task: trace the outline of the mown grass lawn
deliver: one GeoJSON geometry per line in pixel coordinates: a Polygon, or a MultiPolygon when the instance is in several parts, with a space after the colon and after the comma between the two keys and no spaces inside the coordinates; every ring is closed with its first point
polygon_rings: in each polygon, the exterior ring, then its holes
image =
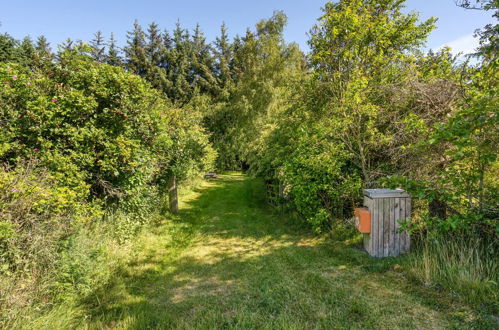
{"type": "Polygon", "coordinates": [[[237,174],[227,174],[182,197],[181,213],[175,219],[167,219],[154,231],[143,235],[131,262],[115,276],[112,284],[105,286],[86,307],[85,317],[81,317],[77,325],[82,328],[153,329],[211,329],[215,328],[234,329],[310,329],[351,328],[458,328],[472,326],[480,326],[466,308],[443,297],[440,293],[412,282],[404,276],[404,257],[379,260],[370,258],[358,248],[319,237],[295,224],[285,216],[279,215],[266,205],[262,181],[237,174]]]}

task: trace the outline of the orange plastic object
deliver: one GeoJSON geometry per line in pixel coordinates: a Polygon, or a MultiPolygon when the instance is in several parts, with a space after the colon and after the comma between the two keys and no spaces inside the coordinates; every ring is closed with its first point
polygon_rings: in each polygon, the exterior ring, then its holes
{"type": "Polygon", "coordinates": [[[355,216],[357,229],[362,233],[370,233],[371,231],[371,215],[370,211],[366,208],[355,208],[354,214],[355,216]]]}

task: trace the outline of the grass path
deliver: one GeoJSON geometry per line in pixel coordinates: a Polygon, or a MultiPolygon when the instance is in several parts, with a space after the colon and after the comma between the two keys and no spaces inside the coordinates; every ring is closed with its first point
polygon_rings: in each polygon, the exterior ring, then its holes
{"type": "Polygon", "coordinates": [[[459,311],[431,291],[420,288],[407,280],[397,265],[402,259],[373,260],[358,249],[319,238],[291,223],[285,218],[274,213],[265,205],[262,182],[236,174],[225,175],[183,198],[180,215],[175,219],[167,221],[142,239],[132,262],[116,276],[113,284],[100,294],[99,303],[84,323],[83,328],[168,329],[174,328],[275,329],[362,328],[431,328],[460,327],[459,311]]]}

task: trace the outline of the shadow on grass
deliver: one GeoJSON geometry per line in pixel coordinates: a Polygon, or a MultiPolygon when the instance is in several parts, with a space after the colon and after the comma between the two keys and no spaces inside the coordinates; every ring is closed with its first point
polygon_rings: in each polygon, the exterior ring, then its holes
{"type": "Polygon", "coordinates": [[[277,214],[266,205],[263,185],[260,181],[237,175],[227,175],[207,188],[196,189],[198,196],[185,202],[179,215],[161,228],[138,258],[116,274],[114,281],[98,292],[92,311],[90,327],[112,327],[136,329],[157,328],[337,328],[364,327],[403,328],[448,326],[453,320],[448,312],[449,307],[428,290],[412,286],[401,273],[393,270],[394,265],[405,262],[403,257],[378,260],[370,258],[362,251],[340,244],[336,244],[313,235],[285,216],[277,214]]]}

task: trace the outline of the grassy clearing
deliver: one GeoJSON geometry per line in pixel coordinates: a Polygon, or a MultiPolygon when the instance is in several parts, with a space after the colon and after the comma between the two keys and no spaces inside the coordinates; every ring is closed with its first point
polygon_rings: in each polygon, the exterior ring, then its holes
{"type": "Polygon", "coordinates": [[[288,329],[319,328],[450,328],[476,327],[490,328],[494,326],[469,309],[432,288],[424,288],[408,280],[405,275],[406,259],[402,257],[374,260],[354,246],[344,243],[335,243],[313,235],[287,218],[274,213],[265,204],[263,186],[260,181],[237,174],[227,174],[218,180],[207,183],[197,190],[182,196],[181,213],[173,219],[166,219],[154,231],[144,232],[128,257],[130,261],[119,267],[109,283],[105,283],[86,301],[78,305],[62,306],[29,324],[29,328],[83,328],[87,329],[108,328],[124,329],[177,328],[183,329],[240,328],[288,329]]]}

